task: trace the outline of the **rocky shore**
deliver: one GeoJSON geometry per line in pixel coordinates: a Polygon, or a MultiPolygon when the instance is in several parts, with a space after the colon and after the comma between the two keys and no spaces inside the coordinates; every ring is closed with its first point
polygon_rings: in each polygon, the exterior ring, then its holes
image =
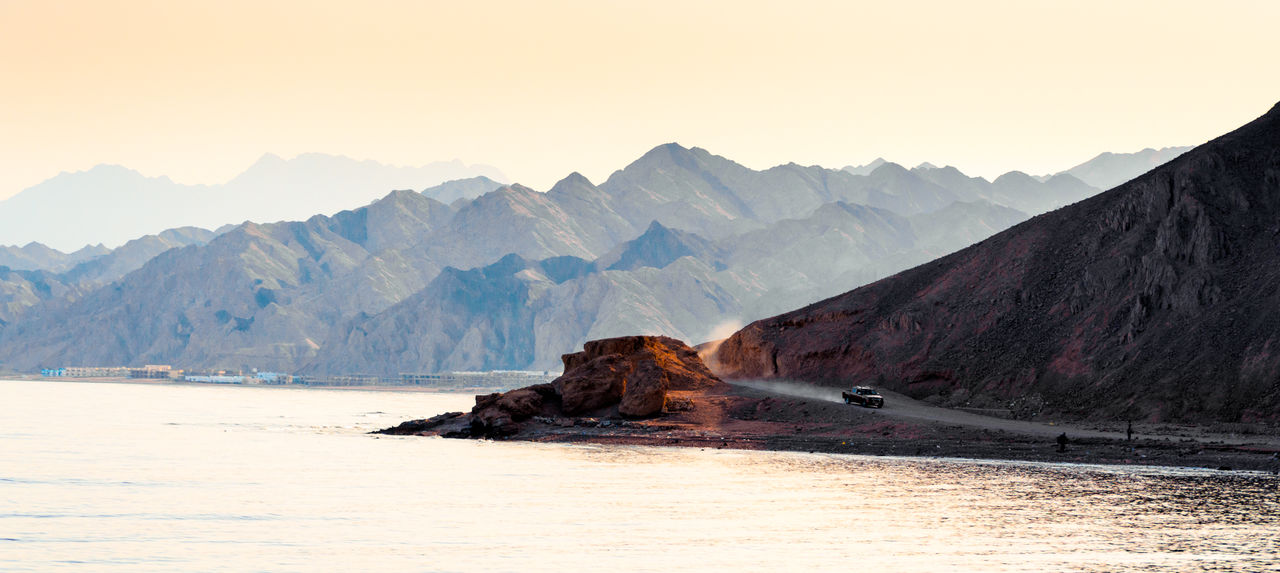
{"type": "Polygon", "coordinates": [[[846,405],[813,389],[805,396],[780,394],[775,390],[724,383],[708,370],[693,350],[679,341],[663,337],[626,337],[588,342],[583,352],[563,356],[566,374],[552,383],[479,396],[471,412],[453,412],[381,430],[382,434],[525,440],[543,442],[718,448],[1103,464],[1157,465],[1274,472],[1280,469],[1280,435],[1214,433],[1188,426],[1138,424],[1129,440],[1123,425],[1013,422],[937,408],[891,393],[883,411],[846,405]],[[1062,432],[1069,438],[1064,452],[1055,439],[1062,432]]]}

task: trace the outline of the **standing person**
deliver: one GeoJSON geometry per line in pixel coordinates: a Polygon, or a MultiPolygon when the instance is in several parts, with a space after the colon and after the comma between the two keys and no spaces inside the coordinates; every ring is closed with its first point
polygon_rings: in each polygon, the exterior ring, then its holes
{"type": "Polygon", "coordinates": [[[1130,420],[1127,427],[1127,441],[1132,441],[1133,435],[1133,428],[1132,421],[1130,420]]]}
{"type": "Polygon", "coordinates": [[[1066,446],[1069,440],[1065,432],[1064,432],[1058,436],[1056,440],[1059,447],[1058,452],[1067,452],[1066,446]]]}

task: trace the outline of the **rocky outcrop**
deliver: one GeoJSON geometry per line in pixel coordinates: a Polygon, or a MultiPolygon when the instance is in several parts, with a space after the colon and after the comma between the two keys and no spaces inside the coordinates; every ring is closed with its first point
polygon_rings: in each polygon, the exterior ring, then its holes
{"type": "Polygon", "coordinates": [[[833,385],[868,382],[947,405],[999,404],[1031,415],[1038,412],[1080,417],[1233,422],[1280,421],[1280,289],[1280,149],[1280,105],[1266,115],[1113,190],[1031,220],[949,256],[808,307],[750,324],[721,345],[716,356],[722,376],[737,378],[789,378],[833,385]]]}
{"type": "Polygon", "coordinates": [[[586,416],[601,418],[648,418],[663,414],[668,391],[689,391],[722,388],[723,384],[703,363],[695,350],[674,338],[649,336],[631,336],[586,342],[583,352],[563,355],[565,373],[553,382],[477,397],[475,407],[466,415],[446,415],[428,420],[408,422],[383,433],[419,433],[447,425],[445,430],[435,433],[474,437],[503,437],[519,433],[522,423],[536,416],[555,418],[586,416]]]}

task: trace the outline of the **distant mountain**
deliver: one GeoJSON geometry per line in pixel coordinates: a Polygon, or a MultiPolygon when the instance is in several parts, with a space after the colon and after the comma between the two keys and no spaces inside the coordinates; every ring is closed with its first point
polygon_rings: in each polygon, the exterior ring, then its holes
{"type": "Polygon", "coordinates": [[[980,177],[970,177],[951,166],[939,168],[923,164],[911,170],[912,173],[936,185],[950,190],[964,201],[975,201],[980,200],[1009,207],[1031,215],[1047,212],[1084,199],[1097,193],[1099,189],[1090,186],[1070,175],[1062,174],[1044,178],[1037,178],[1018,171],[1008,172],[990,182],[980,177]]]}
{"type": "Polygon", "coordinates": [[[636,333],[673,335],[692,340],[706,340],[723,324],[825,296],[891,273],[946,251],[960,240],[986,237],[988,226],[969,224],[969,220],[1003,227],[1026,218],[1019,212],[988,204],[962,204],[912,219],[864,206],[839,203],[825,206],[806,219],[781,221],[768,228],[715,242],[692,233],[670,229],[654,221],[642,235],[621,245],[592,263],[576,257],[557,257],[535,262],[512,254],[485,268],[466,270],[447,268],[422,291],[373,316],[361,315],[335,329],[327,338],[330,342],[303,371],[311,373],[355,372],[393,377],[401,372],[509,368],[556,369],[560,355],[590,339],[636,333]],[[924,241],[915,236],[916,225],[931,234],[924,241]]]}
{"type": "Polygon", "coordinates": [[[139,269],[64,306],[44,309],[27,320],[7,326],[0,334],[0,361],[27,369],[50,363],[91,364],[131,364],[138,361],[233,368],[249,363],[265,369],[290,370],[314,356],[325,332],[336,322],[359,313],[376,313],[421,289],[442,268],[403,249],[430,229],[440,225],[453,213],[448,206],[414,192],[401,191],[361,209],[295,222],[268,224],[246,223],[215,238],[206,245],[167,250],[139,269]],[[405,229],[414,229],[414,237],[405,238],[405,229]]]}
{"type": "MultiPolygon", "coordinates": [[[[69,255],[36,243],[20,248],[7,248],[20,254],[28,255],[24,261],[31,264],[46,264],[45,268],[26,270],[0,266],[0,328],[25,316],[34,309],[46,311],[66,305],[99,287],[114,281],[139,268],[154,256],[172,248],[207,243],[216,233],[196,228],[179,228],[133,240],[114,250],[99,246],[86,248],[69,255]],[[79,261],[74,267],[66,268],[72,261],[79,261]]],[[[0,248],[0,254],[5,253],[5,248],[0,248]]]]}
{"type": "Polygon", "coordinates": [[[1134,178],[1189,151],[1192,147],[1168,147],[1157,150],[1150,148],[1134,153],[1118,153],[1104,152],[1092,159],[1063,172],[1071,175],[1093,187],[1104,190],[1110,189],[1134,178]]]}
{"type": "Polygon", "coordinates": [[[164,231],[156,235],[149,235],[132,240],[102,255],[82,262],[60,275],[63,280],[87,289],[110,283],[139,268],[156,256],[170,249],[205,244],[214,238],[218,233],[195,227],[182,227],[164,231]]]}
{"type": "Polygon", "coordinates": [[[0,246],[0,265],[15,270],[42,270],[54,272],[64,271],[79,263],[107,254],[111,250],[101,245],[86,246],[71,253],[65,253],[36,242],[32,242],[20,247],[14,246],[0,246]]]}
{"type": "Polygon", "coordinates": [[[717,352],[722,374],[742,378],[781,378],[833,385],[869,382],[940,404],[1008,408],[1027,416],[1040,412],[1106,420],[1280,422],[1280,289],[1280,225],[1280,103],[1262,117],[1103,194],[1035,218],[953,254],[858,289],[747,326],[724,343],[717,352]]]}
{"type": "Polygon", "coordinates": [[[457,202],[470,200],[503,187],[503,183],[482,175],[470,178],[451,180],[420,191],[424,195],[446,204],[453,204],[457,202]]]}
{"type": "Polygon", "coordinates": [[[859,166],[845,166],[842,170],[855,175],[868,175],[876,169],[888,162],[882,158],[876,158],[876,159],[867,164],[859,166]]]}
{"type": "Polygon", "coordinates": [[[163,177],[147,177],[125,167],[102,165],[83,172],[63,173],[0,202],[0,244],[25,244],[35,241],[66,252],[90,244],[114,247],[138,236],[186,226],[213,228],[249,220],[264,222],[305,218],[317,213],[331,213],[372,200],[394,189],[426,189],[427,194],[438,193],[442,202],[474,197],[494,188],[505,177],[494,168],[451,162],[432,163],[421,167],[400,167],[330,155],[305,154],[288,161],[269,153],[228,183],[217,185],[182,185],[163,177]]]}
{"type": "MultiPolygon", "coordinates": [[[[1005,190],[1003,201],[983,194],[991,192],[991,183],[972,189],[945,186],[901,166],[881,160],[865,175],[791,163],[758,172],[699,148],[687,149],[675,143],[655,148],[599,185],[614,210],[637,232],[654,219],[669,228],[693,230],[709,238],[717,239],[756,229],[781,220],[805,217],[821,206],[838,201],[890,210],[905,216],[939,210],[954,202],[984,199],[1018,208],[1006,202],[1045,194],[1044,184],[1033,180],[1021,187],[1005,190]]],[[[1040,205],[1032,199],[1028,204],[1040,205]]]]}
{"type": "Polygon", "coordinates": [[[599,259],[596,264],[600,270],[633,270],[643,267],[662,268],[683,257],[690,256],[710,262],[723,269],[723,253],[713,242],[695,234],[665,227],[655,220],[642,235],[621,245],[599,259]]]}
{"type": "Polygon", "coordinates": [[[752,320],[872,282],[987,237],[1030,216],[995,200],[1044,208],[1064,200],[1056,185],[1013,175],[998,185],[951,169],[922,166],[912,170],[884,161],[866,175],[790,163],[758,172],[701,149],[669,144],[657,147],[598,185],[574,172],[544,192],[479,178],[440,185],[426,193],[453,200],[446,203],[412,191],[395,191],[363,207],[293,222],[241,224],[201,244],[165,251],[121,278],[117,273],[163,247],[163,240],[142,241],[50,278],[75,290],[70,296],[29,296],[42,277],[15,277],[12,288],[28,306],[0,329],[0,365],[20,371],[48,364],[121,364],[170,363],[190,368],[257,368],[332,374],[358,372],[384,374],[441,369],[557,367],[559,355],[589,339],[643,332],[703,341],[724,324],[752,320]]]}
{"type": "Polygon", "coordinates": [[[0,266],[0,329],[25,318],[32,309],[44,304],[56,305],[79,296],[83,292],[73,285],[66,284],[55,275],[46,271],[19,271],[0,266]]]}

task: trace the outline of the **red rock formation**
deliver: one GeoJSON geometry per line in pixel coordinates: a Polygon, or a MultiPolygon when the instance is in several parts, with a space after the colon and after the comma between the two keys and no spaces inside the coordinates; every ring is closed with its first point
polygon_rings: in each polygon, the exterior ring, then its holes
{"type": "Polygon", "coordinates": [[[555,416],[621,416],[635,418],[651,417],[663,412],[667,390],[700,390],[724,384],[709,371],[695,351],[680,341],[668,337],[632,336],[586,342],[583,352],[564,355],[565,373],[550,384],[542,384],[498,394],[480,395],[468,419],[472,435],[501,436],[517,432],[519,423],[536,415],[555,416]]]}
{"type": "Polygon", "coordinates": [[[1280,171],[1280,108],[1279,104],[1263,117],[1104,194],[1038,217],[949,256],[808,307],[751,324],[722,344],[715,358],[720,375],[735,378],[787,378],[833,385],[871,383],[952,405],[998,403],[1022,411],[1029,404],[1072,416],[1205,421],[1280,421],[1280,171]]]}

